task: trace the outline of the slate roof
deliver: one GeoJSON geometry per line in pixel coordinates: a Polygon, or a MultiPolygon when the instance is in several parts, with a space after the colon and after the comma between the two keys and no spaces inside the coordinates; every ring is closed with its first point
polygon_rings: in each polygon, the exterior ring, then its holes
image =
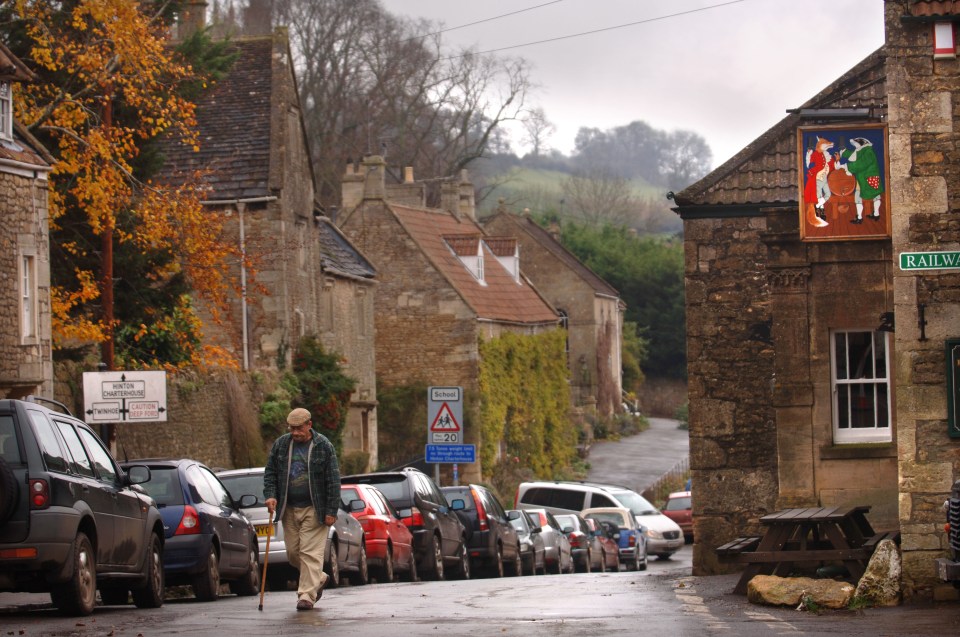
{"type": "Polygon", "coordinates": [[[934,19],[940,17],[960,16],[960,0],[912,0],[909,5],[908,9],[911,16],[917,18],[929,18],[934,19]]]}
{"type": "Polygon", "coordinates": [[[239,54],[228,74],[203,93],[196,101],[200,151],[196,152],[176,139],[166,139],[160,144],[166,163],[156,180],[162,183],[182,183],[187,175],[198,169],[209,169],[205,182],[212,188],[208,200],[248,199],[269,196],[269,178],[271,139],[271,101],[273,78],[273,37],[239,38],[234,41],[232,50],[239,54]]]}
{"type": "Polygon", "coordinates": [[[530,217],[522,217],[506,212],[499,212],[488,220],[487,223],[501,216],[510,222],[512,226],[525,233],[575,273],[597,293],[615,297],[619,297],[619,292],[612,286],[584,264],[551,235],[549,231],[543,228],[530,217]]]}
{"type": "MultiPolygon", "coordinates": [[[[799,115],[791,113],[722,165],[697,182],[673,196],[678,210],[682,213],[697,207],[711,208],[719,206],[757,207],[761,205],[782,204],[797,205],[798,191],[798,171],[796,129],[801,125],[823,124],[827,122],[802,120],[799,115]]],[[[809,109],[871,107],[875,122],[886,113],[885,68],[885,50],[882,46],[799,108],[809,109]]]]}
{"type": "Polygon", "coordinates": [[[321,266],[325,272],[363,278],[373,278],[377,274],[374,268],[367,260],[349,241],[329,218],[320,215],[317,219],[317,226],[320,239],[321,255],[321,266]]]}
{"type": "Polygon", "coordinates": [[[40,142],[34,138],[24,126],[14,120],[13,140],[0,140],[0,158],[10,160],[37,167],[41,170],[48,170],[55,160],[40,142]]]}
{"type": "MultiPolygon", "coordinates": [[[[479,241],[483,231],[475,221],[464,217],[458,219],[446,211],[387,204],[389,209],[427,257],[480,319],[525,324],[557,324],[558,315],[525,278],[515,281],[511,275],[500,263],[487,245],[479,241]],[[483,249],[485,286],[481,284],[455,255],[450,245],[444,240],[445,237],[475,237],[474,245],[483,249]]],[[[475,249],[469,256],[478,254],[475,249]]]]}

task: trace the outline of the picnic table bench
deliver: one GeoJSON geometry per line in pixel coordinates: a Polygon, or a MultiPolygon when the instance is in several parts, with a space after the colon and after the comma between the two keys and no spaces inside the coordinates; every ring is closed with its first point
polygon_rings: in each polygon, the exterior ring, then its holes
{"type": "Polygon", "coordinates": [[[747,564],[733,592],[745,595],[748,582],[758,574],[789,576],[795,564],[807,564],[825,562],[841,562],[853,578],[860,579],[878,543],[884,539],[899,540],[899,531],[875,532],[866,517],[870,506],[822,507],[786,509],[761,517],[759,522],[767,528],[762,536],[740,537],[715,549],[720,558],[747,564]]]}

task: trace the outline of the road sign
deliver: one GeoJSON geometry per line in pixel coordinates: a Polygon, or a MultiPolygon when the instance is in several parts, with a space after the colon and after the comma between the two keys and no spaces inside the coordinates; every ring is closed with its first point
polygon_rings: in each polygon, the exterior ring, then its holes
{"type": "Polygon", "coordinates": [[[942,252],[925,252],[903,253],[899,254],[900,270],[921,270],[944,269],[956,269],[960,268],[960,251],[944,251],[942,252]]]}
{"type": "Polygon", "coordinates": [[[428,444],[441,445],[457,445],[463,441],[463,433],[462,426],[463,418],[462,387],[429,387],[428,392],[428,444]]]}
{"type": "Polygon", "coordinates": [[[468,444],[426,444],[425,461],[428,463],[472,463],[476,462],[476,445],[468,444]]]}
{"type": "Polygon", "coordinates": [[[114,371],[110,372],[87,372],[83,373],[84,418],[87,423],[151,422],[163,422],[167,421],[166,373],[162,371],[114,371]]]}

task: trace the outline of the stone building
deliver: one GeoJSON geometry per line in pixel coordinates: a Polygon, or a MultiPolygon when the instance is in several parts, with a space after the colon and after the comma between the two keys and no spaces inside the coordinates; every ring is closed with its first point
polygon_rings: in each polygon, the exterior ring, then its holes
{"type": "MultiPolygon", "coordinates": [[[[359,169],[350,165],[343,180],[343,213],[337,225],[376,265],[379,283],[375,292],[375,328],[377,380],[385,388],[425,382],[431,385],[460,386],[467,392],[478,391],[479,342],[509,332],[533,334],[558,328],[558,314],[521,273],[516,238],[486,236],[475,218],[473,185],[462,176],[459,182],[443,183],[440,210],[425,207],[425,185],[413,182],[409,169],[405,183],[387,185],[385,160],[375,155],[364,160],[359,169]]],[[[479,480],[482,472],[479,462],[466,465],[462,481],[479,480]]],[[[475,442],[476,432],[466,431],[467,443],[475,442]]]]}
{"type": "Polygon", "coordinates": [[[623,318],[625,307],[617,290],[593,272],[563,246],[550,231],[541,227],[528,216],[520,217],[501,210],[483,222],[484,228],[491,235],[516,237],[525,273],[560,314],[562,323],[567,330],[567,361],[571,376],[570,386],[572,404],[607,418],[622,410],[622,372],[621,353],[623,318]]]}
{"type": "Polygon", "coordinates": [[[717,560],[713,549],[735,537],[760,531],[758,517],[782,507],[867,504],[875,528],[899,528],[902,534],[903,582],[905,598],[956,597],[954,588],[937,582],[933,561],[944,549],[942,504],[960,471],[960,447],[953,400],[958,397],[949,360],[957,340],[960,279],[955,267],[917,270],[903,263],[908,253],[943,253],[960,249],[957,219],[960,195],[958,140],[956,29],[960,8],[954,1],[886,0],[886,44],[708,176],[674,196],[685,234],[691,453],[696,531],[694,571],[713,574],[731,568],[717,560]],[[830,195],[822,202],[800,187],[812,180],[810,146],[803,144],[808,128],[824,132],[870,131],[882,145],[888,168],[877,173],[887,195],[868,204],[860,180],[845,189],[838,179],[850,179],[839,166],[863,147],[862,138],[838,134],[835,141],[853,145],[828,151],[830,195]]]}
{"type": "Polygon", "coordinates": [[[4,231],[0,235],[0,398],[21,398],[31,394],[53,398],[53,372],[51,339],[50,260],[48,216],[48,176],[52,159],[42,146],[12,117],[17,84],[36,80],[36,76],[2,44],[0,44],[0,217],[4,231]]]}
{"type": "Polygon", "coordinates": [[[158,180],[176,184],[192,179],[196,171],[203,171],[202,181],[209,189],[204,203],[209,214],[223,220],[225,232],[253,262],[250,269],[238,263],[231,266],[233,280],[241,282],[240,293],[232,301],[224,324],[206,323],[205,342],[222,346],[242,362],[243,370],[287,370],[300,337],[316,335],[327,350],[342,355],[345,372],[359,382],[352,398],[344,440],[345,449],[368,452],[371,466],[377,465],[376,388],[373,324],[374,268],[319,209],[315,199],[313,173],[286,30],[278,29],[272,36],[235,38],[230,42],[238,56],[228,74],[197,99],[199,152],[173,139],[164,144],[165,167],[158,180]]]}

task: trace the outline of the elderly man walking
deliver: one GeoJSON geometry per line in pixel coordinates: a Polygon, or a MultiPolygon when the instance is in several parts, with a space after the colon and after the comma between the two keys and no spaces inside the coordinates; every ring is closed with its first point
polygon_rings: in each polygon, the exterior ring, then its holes
{"type": "Polygon", "coordinates": [[[264,491],[265,503],[272,516],[275,510],[283,526],[287,553],[290,563],[299,570],[297,610],[311,610],[320,596],[329,578],[323,571],[324,557],[329,528],[335,522],[340,502],[340,475],[335,449],[327,438],[313,430],[310,411],[296,407],[286,417],[290,432],[280,436],[272,446],[264,471],[264,491]]]}

